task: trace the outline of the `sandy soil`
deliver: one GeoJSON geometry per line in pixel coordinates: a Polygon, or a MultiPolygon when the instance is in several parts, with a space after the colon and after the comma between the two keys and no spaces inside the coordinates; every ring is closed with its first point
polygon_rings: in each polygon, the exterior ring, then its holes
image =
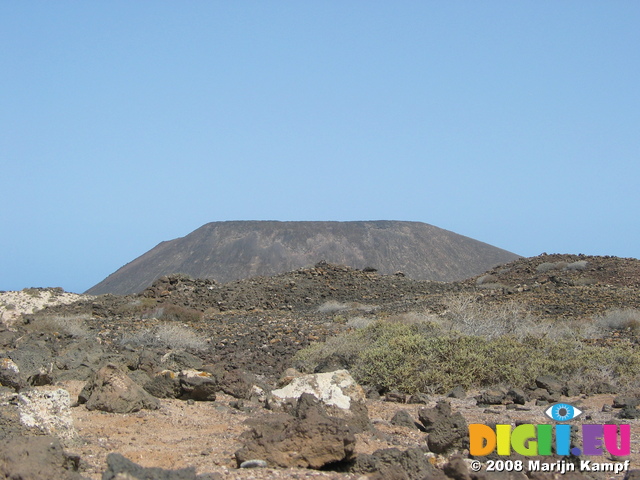
{"type": "MultiPolygon", "coordinates": [[[[301,469],[237,469],[233,453],[240,448],[239,435],[248,428],[243,422],[251,416],[271,414],[256,404],[252,405],[254,410],[248,413],[237,410],[228,405],[234,398],[220,393],[216,402],[187,402],[179,400],[162,400],[162,409],[155,411],[143,411],[131,414],[112,414],[87,410],[83,405],[72,407],[72,416],[79,436],[66,450],[81,455],[84,467],[83,474],[93,479],[99,479],[106,466],[106,454],[117,452],[142,466],[172,469],[193,466],[198,473],[217,473],[223,479],[268,479],[272,478],[295,479],[311,478],[356,480],[360,476],[333,472],[324,472],[301,469]]],[[[368,400],[369,417],[375,427],[374,431],[357,435],[357,453],[371,453],[378,449],[393,447],[403,449],[424,445],[426,434],[416,430],[391,425],[389,421],[398,409],[405,409],[417,420],[418,409],[426,405],[411,405],[368,400]]],[[[469,396],[466,400],[449,399],[454,411],[461,411],[469,423],[547,423],[542,408],[527,403],[526,410],[507,410],[505,406],[496,406],[486,409],[475,406],[475,400],[469,396]]],[[[584,423],[611,423],[611,413],[601,412],[603,405],[612,403],[613,395],[598,395],[585,398],[574,398],[570,401],[584,411],[584,423]]],[[[631,466],[640,469],[640,421],[630,420],[632,427],[632,445],[631,466]]],[[[64,386],[74,399],[82,387],[83,382],[66,382],[64,386]]],[[[433,462],[444,463],[447,459],[435,457],[433,462]]],[[[427,407],[432,407],[440,397],[434,397],[427,407]]],[[[599,457],[598,461],[614,461],[609,458],[599,457]]],[[[600,478],[616,478],[604,475],[600,478]]]]}
{"type": "Polygon", "coordinates": [[[23,314],[31,314],[47,306],[51,306],[63,304],[70,304],[80,300],[91,298],[90,296],[66,292],[54,288],[48,289],[35,288],[33,289],[25,289],[21,291],[16,291],[0,292],[0,321],[9,327],[23,314]]]}

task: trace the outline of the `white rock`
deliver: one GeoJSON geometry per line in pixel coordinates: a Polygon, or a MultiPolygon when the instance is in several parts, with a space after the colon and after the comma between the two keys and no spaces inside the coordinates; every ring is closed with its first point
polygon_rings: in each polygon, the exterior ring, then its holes
{"type": "Polygon", "coordinates": [[[9,358],[3,358],[1,359],[0,360],[0,369],[6,370],[15,374],[19,374],[19,368],[15,362],[9,358]]]}
{"type": "Polygon", "coordinates": [[[338,371],[324,373],[304,375],[294,379],[286,387],[271,391],[271,403],[280,406],[288,400],[297,399],[304,393],[312,394],[326,405],[336,407],[345,410],[350,410],[352,402],[364,402],[366,397],[363,389],[356,383],[347,370],[336,370],[338,371]]]}
{"type": "Polygon", "coordinates": [[[75,438],[77,433],[74,427],[70,409],[71,401],[69,392],[64,389],[49,390],[41,389],[34,389],[18,394],[4,395],[0,397],[0,404],[8,405],[12,404],[17,406],[22,424],[30,428],[37,428],[46,434],[53,435],[63,439],[75,438]]]}
{"type": "Polygon", "coordinates": [[[193,369],[185,369],[180,372],[181,376],[186,378],[205,377],[212,377],[211,373],[193,369]]]}

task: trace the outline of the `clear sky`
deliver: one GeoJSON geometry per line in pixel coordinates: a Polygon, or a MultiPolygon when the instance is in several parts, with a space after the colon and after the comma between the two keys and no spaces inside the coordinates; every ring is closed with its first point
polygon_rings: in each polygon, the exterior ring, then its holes
{"type": "Polygon", "coordinates": [[[162,241],[184,236],[207,222],[227,220],[419,220],[529,257],[545,252],[640,257],[640,1],[457,1],[82,1],[27,1],[0,1],[0,290],[55,286],[80,293],[162,241]]]}

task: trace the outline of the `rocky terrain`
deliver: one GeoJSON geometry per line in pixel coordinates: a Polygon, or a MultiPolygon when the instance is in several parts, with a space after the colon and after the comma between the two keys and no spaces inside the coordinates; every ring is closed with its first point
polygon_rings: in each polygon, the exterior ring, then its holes
{"type": "Polygon", "coordinates": [[[65,292],[60,288],[29,288],[18,292],[4,292],[0,293],[0,320],[6,325],[10,325],[23,314],[29,314],[42,309],[47,306],[64,305],[74,303],[80,300],[89,298],[86,296],[65,292]]]}
{"type": "Polygon", "coordinates": [[[515,260],[517,255],[476,240],[425,223],[401,221],[363,221],[341,222],[304,221],[290,222],[268,221],[230,221],[209,223],[181,238],[163,242],[119,269],[89,290],[88,294],[128,294],[140,292],[161,276],[179,272],[198,278],[206,278],[224,282],[264,275],[269,276],[309,266],[321,261],[350,266],[356,269],[372,268],[387,275],[400,270],[413,279],[445,281],[460,280],[481,273],[495,265],[515,260]]]}
{"type": "MultiPolygon", "coordinates": [[[[50,301],[50,288],[21,293],[25,297],[47,299],[36,307],[14,301],[18,292],[0,292],[0,303],[13,304],[11,322],[4,316],[0,329],[0,478],[165,478],[170,479],[329,478],[338,479],[509,478],[636,478],[637,472],[571,472],[564,475],[540,472],[487,473],[488,462],[501,457],[479,458],[484,468],[475,473],[468,449],[468,424],[494,424],[549,423],[543,412],[551,402],[568,401],[585,412],[574,423],[630,423],[632,455],[623,457],[600,456],[597,461],[640,468],[639,389],[616,390],[613,383],[596,391],[583,391],[555,376],[539,376],[533,384],[520,388],[502,384],[443,393],[384,391],[356,383],[340,364],[323,364],[307,375],[292,369],[298,350],[378,319],[445,315],[452,296],[465,295],[484,306],[516,303],[541,320],[588,326],[613,309],[640,309],[640,261],[633,259],[571,255],[543,255],[506,264],[461,282],[415,281],[401,273],[388,275],[325,263],[280,274],[224,283],[178,275],[160,278],[139,294],[81,297],[70,303],[50,301]]],[[[636,325],[631,321],[616,327],[598,341],[636,343],[636,325]]],[[[558,457],[540,457],[543,462],[556,462],[558,457]]],[[[529,460],[512,454],[510,460],[529,460]]]]}

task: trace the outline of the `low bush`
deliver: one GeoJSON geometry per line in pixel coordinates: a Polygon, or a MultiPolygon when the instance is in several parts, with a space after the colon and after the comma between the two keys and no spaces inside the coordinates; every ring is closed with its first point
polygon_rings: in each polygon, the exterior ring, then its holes
{"type": "Polygon", "coordinates": [[[398,389],[408,393],[424,392],[443,393],[458,385],[466,387],[483,387],[500,384],[515,387],[524,387],[543,374],[551,374],[576,383],[587,391],[607,374],[609,383],[622,383],[635,376],[640,366],[640,354],[629,342],[605,347],[583,343],[580,339],[568,337],[550,339],[540,335],[527,335],[519,337],[508,334],[489,337],[465,334],[428,322],[410,324],[399,321],[379,320],[366,327],[337,336],[302,350],[295,357],[297,367],[309,371],[329,356],[337,354],[348,360],[348,366],[357,381],[384,390],[398,389]]]}
{"type": "Polygon", "coordinates": [[[444,298],[445,312],[440,316],[432,316],[432,320],[441,325],[445,330],[456,331],[464,335],[481,336],[487,338],[492,338],[504,335],[512,335],[516,337],[522,337],[528,335],[543,335],[547,333],[548,325],[535,319],[523,305],[514,301],[494,305],[483,302],[476,296],[472,294],[460,294],[444,298]]]}
{"type": "Polygon", "coordinates": [[[620,330],[630,331],[634,333],[640,332],[640,310],[634,309],[612,309],[595,318],[595,325],[606,331],[615,330],[622,331],[620,330]]]}
{"type": "Polygon", "coordinates": [[[588,266],[588,261],[584,260],[581,260],[570,263],[565,261],[551,262],[546,262],[539,264],[536,268],[537,273],[544,273],[553,270],[583,270],[588,266]]]}
{"type": "Polygon", "coordinates": [[[560,270],[566,267],[569,263],[562,261],[557,262],[546,262],[539,264],[536,268],[537,273],[545,273],[552,270],[560,270]]]}
{"type": "Polygon", "coordinates": [[[566,265],[565,269],[568,270],[583,270],[587,267],[588,263],[586,260],[581,260],[579,261],[573,262],[566,265]]]}
{"type": "Polygon", "coordinates": [[[203,339],[192,329],[178,323],[165,323],[155,327],[143,329],[137,332],[123,335],[120,344],[138,347],[146,346],[151,347],[164,347],[170,349],[184,350],[182,349],[201,351],[207,349],[207,342],[203,339]]]}
{"type": "Polygon", "coordinates": [[[347,304],[343,303],[333,300],[329,300],[320,305],[317,310],[320,313],[333,313],[345,311],[351,309],[347,304]]]}
{"type": "Polygon", "coordinates": [[[357,317],[353,317],[349,318],[346,324],[347,326],[348,327],[356,329],[364,328],[371,324],[374,320],[375,319],[362,317],[360,316],[355,316],[357,317]]]}
{"type": "Polygon", "coordinates": [[[367,305],[356,302],[345,303],[334,300],[329,300],[317,307],[317,312],[327,314],[350,311],[360,311],[368,313],[375,311],[378,307],[374,305],[367,305]]]}
{"type": "Polygon", "coordinates": [[[43,289],[39,288],[25,288],[21,291],[31,297],[36,298],[40,298],[42,293],[43,289]]]}
{"type": "Polygon", "coordinates": [[[494,284],[499,283],[498,278],[494,275],[490,274],[486,274],[481,276],[476,280],[476,285],[479,286],[485,284],[494,284]]]}
{"type": "Polygon", "coordinates": [[[90,336],[90,331],[85,322],[91,317],[88,315],[74,315],[72,316],[40,316],[31,321],[27,324],[27,328],[31,331],[37,332],[69,336],[77,338],[85,338],[90,336]]]}

